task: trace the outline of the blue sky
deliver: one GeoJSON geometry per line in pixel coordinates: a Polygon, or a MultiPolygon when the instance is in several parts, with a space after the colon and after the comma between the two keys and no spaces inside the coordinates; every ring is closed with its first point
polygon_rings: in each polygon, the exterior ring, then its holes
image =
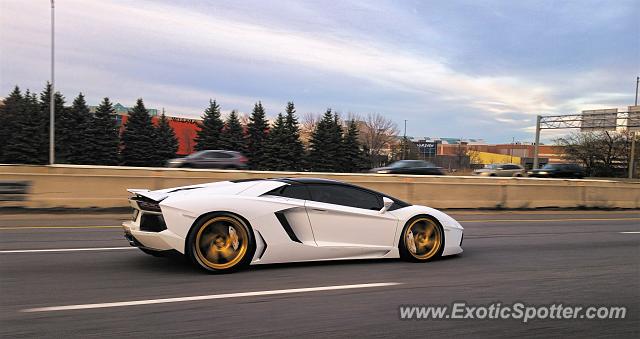
{"type": "MultiPolygon", "coordinates": [[[[571,113],[585,109],[625,107],[633,103],[636,77],[640,72],[640,1],[281,1],[112,1],[56,0],[56,84],[69,101],[81,90],[92,105],[105,96],[127,105],[142,96],[149,107],[164,108],[173,115],[199,117],[209,98],[216,98],[226,112],[235,109],[248,113],[257,99],[262,101],[271,117],[283,110],[287,101],[294,100],[299,112],[323,112],[328,106],[344,114],[381,113],[401,126],[408,119],[408,135],[483,138],[491,142],[532,141],[536,113],[571,113]]],[[[6,95],[14,85],[39,91],[49,76],[49,0],[4,0],[0,2],[0,95],[6,95]]]]}

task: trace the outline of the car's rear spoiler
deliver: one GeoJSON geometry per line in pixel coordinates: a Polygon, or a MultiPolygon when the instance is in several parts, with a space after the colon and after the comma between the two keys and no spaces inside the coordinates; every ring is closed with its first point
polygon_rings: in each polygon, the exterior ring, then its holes
{"type": "Polygon", "coordinates": [[[127,191],[135,195],[136,195],[148,198],[154,201],[159,202],[163,200],[168,197],[168,193],[166,192],[151,191],[147,189],[127,189],[127,191]]]}

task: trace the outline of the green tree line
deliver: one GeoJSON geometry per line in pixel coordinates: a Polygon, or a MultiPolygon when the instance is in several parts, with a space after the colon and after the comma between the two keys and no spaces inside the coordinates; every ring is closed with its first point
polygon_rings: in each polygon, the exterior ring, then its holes
{"type": "MultiPolygon", "coordinates": [[[[28,90],[23,92],[16,86],[0,105],[0,163],[48,164],[50,100],[54,94],[56,163],[69,164],[142,166],[164,166],[167,160],[175,158],[178,147],[178,140],[164,112],[155,124],[142,99],[138,99],[122,128],[118,127],[115,110],[109,98],[104,98],[92,114],[81,92],[70,105],[66,105],[65,98],[58,92],[51,94],[51,87],[48,83],[39,95],[28,90]]],[[[195,150],[224,149],[238,151],[248,157],[250,169],[259,170],[294,171],[358,172],[368,167],[362,144],[358,140],[358,128],[356,120],[342,121],[338,114],[328,109],[312,132],[308,148],[304,147],[300,137],[300,127],[293,102],[288,103],[283,114],[279,113],[271,125],[267,119],[265,109],[260,101],[255,104],[247,124],[242,124],[237,112],[233,111],[223,120],[219,104],[211,99],[202,118],[195,140],[195,150]]]]}

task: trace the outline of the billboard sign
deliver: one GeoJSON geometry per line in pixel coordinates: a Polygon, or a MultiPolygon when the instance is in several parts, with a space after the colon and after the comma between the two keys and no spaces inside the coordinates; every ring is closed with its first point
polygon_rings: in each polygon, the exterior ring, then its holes
{"type": "Polygon", "coordinates": [[[426,157],[434,157],[437,155],[437,151],[438,147],[437,146],[438,142],[436,141],[430,141],[420,140],[416,142],[415,143],[421,155],[425,156],[426,157]]]}
{"type": "Polygon", "coordinates": [[[612,109],[588,110],[582,111],[581,131],[615,130],[617,125],[618,108],[614,108],[612,109]]]}

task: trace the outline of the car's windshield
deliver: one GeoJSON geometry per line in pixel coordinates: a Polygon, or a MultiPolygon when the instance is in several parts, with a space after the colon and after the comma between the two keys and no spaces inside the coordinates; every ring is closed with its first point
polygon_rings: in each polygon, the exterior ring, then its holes
{"type": "Polygon", "coordinates": [[[484,168],[491,169],[498,169],[500,166],[500,164],[489,164],[484,166],[486,167],[484,168]]]}
{"type": "Polygon", "coordinates": [[[555,169],[560,168],[560,166],[556,164],[548,164],[542,167],[544,168],[541,169],[555,169]]]}

